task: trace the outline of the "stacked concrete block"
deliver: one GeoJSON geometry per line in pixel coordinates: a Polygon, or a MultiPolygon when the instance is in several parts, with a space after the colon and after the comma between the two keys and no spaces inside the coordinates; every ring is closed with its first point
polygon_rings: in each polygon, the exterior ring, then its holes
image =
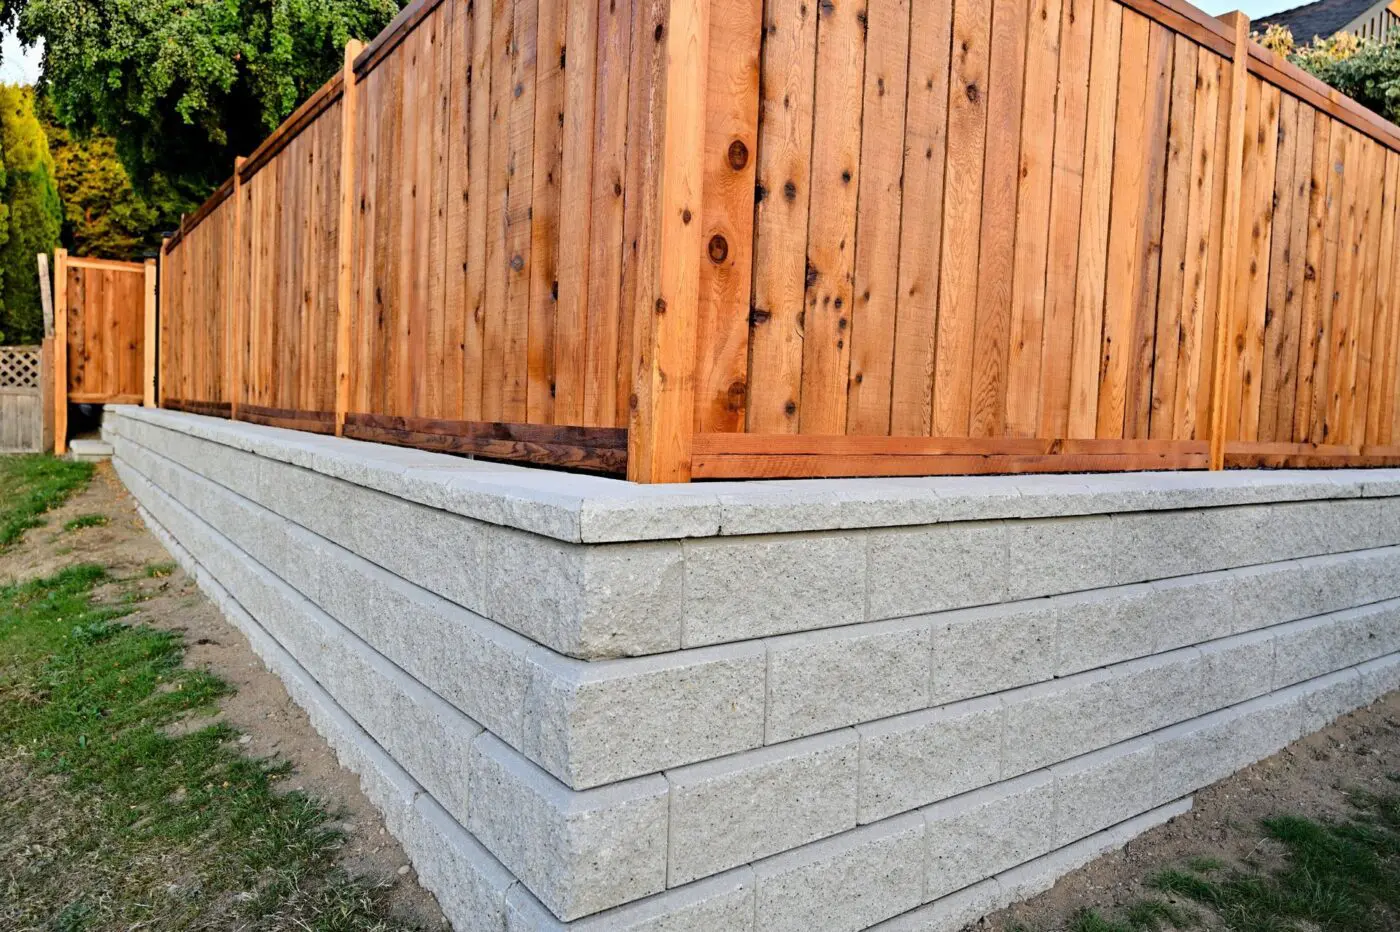
{"type": "Polygon", "coordinates": [[[644,487],[160,411],[116,407],[105,426],[118,470],[153,527],[277,673],[362,782],[459,930],[944,930],[1051,884],[1057,876],[1189,807],[1190,794],[1400,685],[1400,470],[821,481],[644,487]]]}

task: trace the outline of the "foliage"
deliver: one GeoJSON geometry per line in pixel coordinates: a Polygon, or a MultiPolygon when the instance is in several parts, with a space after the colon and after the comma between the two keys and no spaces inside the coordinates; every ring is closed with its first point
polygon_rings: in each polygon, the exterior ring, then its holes
{"type": "Polygon", "coordinates": [[[189,210],[229,175],[235,155],[247,155],[279,122],[341,66],[344,44],[350,37],[372,38],[400,8],[397,0],[7,0],[0,0],[0,26],[16,28],[22,42],[44,41],[42,85],[53,100],[59,122],[81,132],[98,130],[111,135],[138,191],[149,197],[162,177],[189,210]]]}
{"type": "Polygon", "coordinates": [[[1272,51],[1285,55],[1295,64],[1359,103],[1392,121],[1400,121],[1400,36],[1383,42],[1359,37],[1351,33],[1341,33],[1327,38],[1317,37],[1300,46],[1287,28],[1275,25],[1255,39],[1272,51]]]}
{"type": "Polygon", "coordinates": [[[187,202],[172,194],[168,180],[159,175],[153,181],[148,198],[137,193],[117,154],[115,139],[97,130],[82,137],[58,123],[51,99],[40,95],[36,106],[55,161],[57,183],[64,214],[62,234],[63,245],[76,255],[137,261],[159,245],[163,230],[174,229],[187,202]]]}
{"type": "Polygon", "coordinates": [[[58,243],[61,212],[55,180],[55,165],[35,111],[33,89],[0,83],[0,159],[3,163],[3,174],[0,178],[0,254],[0,343],[36,343],[43,337],[43,323],[35,255],[40,252],[50,252],[58,243]]]}

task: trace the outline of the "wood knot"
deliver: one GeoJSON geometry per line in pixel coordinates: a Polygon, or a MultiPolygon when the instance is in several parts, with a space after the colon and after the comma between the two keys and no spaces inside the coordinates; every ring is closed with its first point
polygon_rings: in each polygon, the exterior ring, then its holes
{"type": "Polygon", "coordinates": [[[741,171],[746,167],[749,157],[748,147],[742,140],[736,139],[730,143],[727,152],[728,161],[733,171],[741,171]]]}
{"type": "Polygon", "coordinates": [[[710,260],[716,264],[721,264],[727,259],[728,253],[728,246],[726,238],[719,234],[715,234],[710,239],[708,245],[708,252],[710,260]]]}

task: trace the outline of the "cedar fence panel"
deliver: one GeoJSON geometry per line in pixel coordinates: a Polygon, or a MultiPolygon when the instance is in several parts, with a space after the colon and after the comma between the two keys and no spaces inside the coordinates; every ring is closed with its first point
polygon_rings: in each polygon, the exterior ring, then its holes
{"type": "Polygon", "coordinates": [[[1243,17],[1212,18],[1180,0],[829,0],[643,0],[611,7],[586,0],[417,0],[280,127],[165,247],[162,276],[163,397],[166,405],[394,443],[626,474],[637,480],[1400,463],[1400,281],[1396,280],[1400,131],[1246,39],[1243,17]]]}

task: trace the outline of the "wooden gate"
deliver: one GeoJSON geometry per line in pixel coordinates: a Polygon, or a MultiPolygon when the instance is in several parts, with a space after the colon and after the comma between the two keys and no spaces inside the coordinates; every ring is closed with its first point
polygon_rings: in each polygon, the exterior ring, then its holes
{"type": "Polygon", "coordinates": [[[45,449],[43,388],[45,369],[42,349],[37,346],[0,346],[0,453],[30,453],[39,452],[45,449]]]}
{"type": "Polygon", "coordinates": [[[144,263],[73,257],[61,249],[55,251],[55,346],[56,350],[55,453],[62,454],[66,448],[67,408],[68,403],[109,404],[154,404],[155,260],[144,263]]]}

